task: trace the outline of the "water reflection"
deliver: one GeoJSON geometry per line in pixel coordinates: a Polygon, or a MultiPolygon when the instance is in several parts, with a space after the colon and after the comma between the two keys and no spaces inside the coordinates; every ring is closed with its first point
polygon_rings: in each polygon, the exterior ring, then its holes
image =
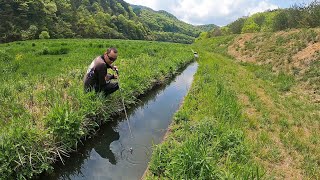
{"type": "Polygon", "coordinates": [[[47,174],[42,176],[41,179],[140,179],[143,173],[146,168],[151,156],[151,145],[160,143],[174,114],[180,105],[190,86],[197,68],[197,64],[193,63],[183,73],[176,78],[170,84],[158,86],[145,96],[140,97],[141,100],[137,107],[128,111],[129,120],[134,137],[132,138],[129,131],[128,125],[124,117],[122,117],[102,127],[95,137],[86,141],[82,147],[68,158],[66,164],[56,163],[54,172],[49,175],[47,174]],[[132,146],[133,152],[129,151],[132,146]]]}
{"type": "Polygon", "coordinates": [[[119,140],[120,136],[118,132],[115,132],[111,126],[109,126],[110,128],[104,132],[108,132],[106,136],[101,140],[103,141],[99,141],[94,145],[94,149],[100,156],[101,157],[105,159],[108,159],[111,164],[115,165],[116,163],[116,158],[114,154],[111,150],[110,148],[110,144],[114,141],[119,140]]]}

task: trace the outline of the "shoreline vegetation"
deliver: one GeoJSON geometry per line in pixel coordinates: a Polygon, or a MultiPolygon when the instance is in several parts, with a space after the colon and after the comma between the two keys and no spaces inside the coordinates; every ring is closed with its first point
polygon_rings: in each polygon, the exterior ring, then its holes
{"type": "Polygon", "coordinates": [[[134,105],[138,97],[159,83],[164,83],[167,78],[172,76],[181,68],[194,60],[191,51],[186,51],[190,46],[182,44],[142,41],[108,40],[76,40],[40,40],[8,43],[0,45],[1,63],[1,79],[3,85],[0,89],[1,93],[0,103],[6,110],[1,113],[0,148],[0,170],[1,178],[8,179],[21,179],[34,177],[44,171],[52,170],[51,164],[56,160],[62,160],[71,151],[76,150],[77,144],[89,136],[94,134],[100,125],[110,121],[110,117],[121,112],[120,94],[117,92],[105,98],[100,94],[90,93],[84,94],[82,80],[87,67],[95,56],[103,53],[105,49],[111,46],[117,47],[120,53],[120,57],[115,64],[119,67],[121,78],[121,86],[124,90],[124,94],[127,106],[134,105]]]}
{"type": "MultiPolygon", "coordinates": [[[[249,55],[258,50],[257,56],[269,51],[269,46],[261,46],[260,43],[273,45],[273,38],[260,39],[264,34],[253,34],[235,35],[198,39],[191,47],[201,55],[198,61],[199,66],[194,78],[194,82],[179,111],[175,114],[167,138],[160,144],[154,147],[153,153],[145,179],[270,179],[313,179],[319,177],[320,173],[319,159],[320,155],[319,149],[320,137],[318,132],[320,117],[319,110],[320,104],[313,100],[316,93],[308,94],[308,88],[319,87],[319,84],[306,86],[305,79],[300,77],[306,74],[293,74],[288,71],[283,71],[278,63],[279,59],[271,56],[267,59],[271,67],[264,65],[263,59],[258,58],[255,62],[246,57],[257,58],[249,55]],[[246,44],[251,43],[254,48],[248,53],[240,47],[236,59],[228,53],[236,51],[232,47],[237,45],[241,47],[241,43],[246,44]],[[254,38],[260,38],[259,41],[253,42],[254,38]],[[250,35],[251,38],[243,38],[250,35]]],[[[287,34],[294,33],[299,34],[290,40],[305,43],[305,47],[296,52],[295,48],[287,49],[292,54],[302,52],[313,46],[318,40],[310,44],[304,37],[305,29],[276,33],[275,39],[287,38],[287,34]]],[[[312,58],[302,59],[307,62],[303,68],[307,73],[312,70],[312,78],[317,78],[317,63],[311,63],[320,61],[316,52],[312,58]]]]}

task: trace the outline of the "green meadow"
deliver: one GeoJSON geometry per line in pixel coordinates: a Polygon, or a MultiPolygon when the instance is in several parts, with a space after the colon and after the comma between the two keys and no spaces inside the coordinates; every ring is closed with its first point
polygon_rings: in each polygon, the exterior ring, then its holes
{"type": "Polygon", "coordinates": [[[78,144],[89,136],[94,134],[100,125],[111,120],[111,116],[118,114],[122,109],[119,91],[106,98],[100,94],[90,93],[84,93],[82,81],[87,68],[93,59],[104,52],[109,47],[116,47],[119,51],[119,58],[114,64],[118,66],[123,93],[127,106],[133,106],[139,95],[143,94],[156,84],[165,82],[166,78],[175,74],[177,70],[193,60],[193,55],[189,45],[159,42],[120,40],[88,40],[84,39],[74,40],[38,40],[8,43],[0,45],[0,105],[2,109],[0,113],[0,173],[2,179],[20,179],[31,178],[44,171],[52,169],[51,164],[57,160],[62,160],[71,151],[76,150],[78,144]]]}
{"type": "MultiPolygon", "coordinates": [[[[145,93],[158,83],[165,83],[167,78],[176,73],[178,69],[193,61],[192,49],[197,51],[201,57],[197,60],[199,65],[193,84],[180,109],[175,115],[164,142],[154,147],[151,161],[145,179],[314,179],[320,176],[319,152],[320,136],[318,132],[320,125],[320,105],[315,100],[318,91],[310,95],[306,89],[317,87],[318,60],[306,66],[306,74],[299,76],[276,67],[279,58],[271,58],[271,64],[241,61],[242,56],[235,58],[230,55],[229,51],[241,36],[231,35],[213,38],[202,36],[191,45],[157,42],[121,40],[40,40],[8,43],[0,45],[0,104],[3,108],[0,114],[1,121],[0,136],[0,173],[2,179],[29,179],[47,170],[52,170],[52,163],[67,157],[69,152],[77,150],[78,144],[95,134],[101,124],[106,123],[122,111],[121,101],[119,91],[106,98],[100,94],[84,93],[82,80],[88,66],[95,57],[102,54],[108,47],[113,46],[119,49],[119,58],[115,63],[119,68],[121,84],[127,107],[134,106],[139,96],[145,93]],[[307,79],[317,82],[307,86],[307,79]]],[[[259,46],[260,52],[267,52],[270,46],[259,46]]],[[[295,42],[303,39],[296,37],[295,42]]]]}
{"type": "Polygon", "coordinates": [[[180,109],[176,114],[167,136],[161,145],[156,146],[147,173],[146,179],[315,179],[320,176],[319,151],[320,136],[318,130],[320,123],[319,103],[314,103],[312,97],[306,93],[301,93],[301,82],[292,75],[282,72],[276,73],[269,68],[251,63],[244,63],[238,62],[228,54],[228,48],[237,36],[231,36],[198,39],[191,47],[200,53],[198,70],[195,76],[193,84],[180,109]]]}

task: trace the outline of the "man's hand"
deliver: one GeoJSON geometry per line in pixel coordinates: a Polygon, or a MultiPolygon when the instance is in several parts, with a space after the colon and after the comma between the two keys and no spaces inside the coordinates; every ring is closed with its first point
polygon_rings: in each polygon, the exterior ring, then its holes
{"type": "Polygon", "coordinates": [[[108,81],[114,79],[118,79],[118,75],[117,74],[111,75],[113,74],[108,74],[105,76],[105,80],[108,81]]]}
{"type": "Polygon", "coordinates": [[[118,69],[117,66],[112,66],[112,70],[115,71],[119,70],[118,69]]]}

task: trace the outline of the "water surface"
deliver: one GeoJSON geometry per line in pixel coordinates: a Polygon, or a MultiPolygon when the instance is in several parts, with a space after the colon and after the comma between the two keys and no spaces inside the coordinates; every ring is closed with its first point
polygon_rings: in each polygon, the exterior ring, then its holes
{"type": "Polygon", "coordinates": [[[55,169],[53,173],[40,179],[72,179],[76,180],[85,179],[95,179],[108,180],[114,179],[119,180],[140,179],[146,169],[152,153],[151,148],[154,144],[159,144],[165,134],[167,129],[171,122],[174,114],[178,109],[189,89],[193,80],[193,77],[198,67],[197,63],[192,63],[179,75],[169,83],[156,88],[143,97],[137,107],[133,108],[128,112],[129,120],[133,136],[130,135],[128,124],[124,116],[114,121],[103,126],[95,137],[86,141],[83,146],[79,147],[78,151],[72,154],[71,157],[66,159],[65,166],[58,162],[55,166],[55,169]]]}

